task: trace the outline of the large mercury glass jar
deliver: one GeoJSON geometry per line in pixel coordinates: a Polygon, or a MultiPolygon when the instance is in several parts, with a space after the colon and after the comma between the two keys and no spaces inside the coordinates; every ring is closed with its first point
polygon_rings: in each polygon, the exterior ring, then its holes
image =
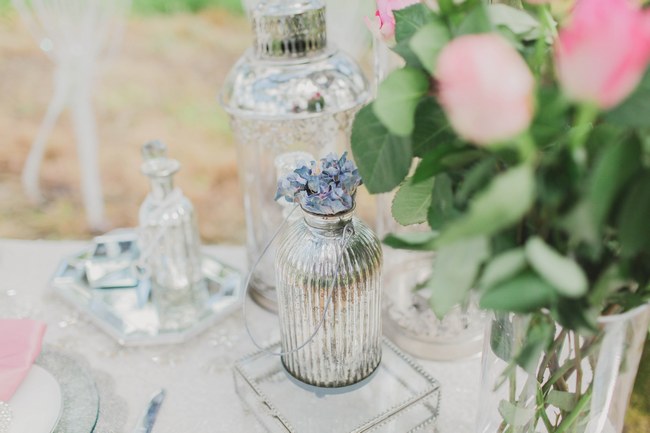
{"type": "MultiPolygon", "coordinates": [[[[359,67],[351,58],[327,44],[325,9],[322,0],[262,0],[250,13],[254,35],[254,46],[244,54],[230,72],[220,97],[220,102],[231,118],[231,126],[238,145],[239,170],[244,199],[247,233],[247,255],[250,266],[256,261],[287,214],[286,207],[273,200],[279,174],[278,161],[285,167],[292,165],[291,156],[309,154],[315,160],[331,152],[340,153],[349,148],[350,129],[354,115],[369,98],[368,84],[359,67]]],[[[257,267],[251,281],[250,293],[259,304],[273,311],[277,310],[273,261],[275,251],[272,246],[257,267]]]]}
{"type": "Polygon", "coordinates": [[[334,215],[322,215],[303,210],[302,217],[293,222],[281,235],[276,257],[278,302],[281,331],[282,362],[289,373],[302,382],[319,387],[341,387],[357,383],[370,375],[377,367],[381,359],[381,277],[382,255],[381,245],[372,231],[354,215],[354,209],[334,215]]]}

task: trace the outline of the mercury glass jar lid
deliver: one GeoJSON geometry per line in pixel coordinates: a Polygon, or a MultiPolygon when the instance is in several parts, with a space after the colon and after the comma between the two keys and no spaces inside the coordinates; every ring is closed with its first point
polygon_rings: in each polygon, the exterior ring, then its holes
{"type": "Polygon", "coordinates": [[[220,103],[230,114],[247,118],[278,119],[289,118],[294,119],[341,112],[363,105],[370,97],[367,81],[356,62],[343,53],[327,46],[325,7],[322,0],[264,0],[252,11],[251,18],[254,35],[254,46],[245,53],[230,72],[220,96],[220,103]]]}
{"type": "Polygon", "coordinates": [[[252,12],[252,22],[255,40],[254,47],[257,57],[265,59],[299,58],[316,55],[326,49],[327,41],[325,7],[321,0],[300,0],[296,1],[274,0],[262,1],[252,12]]]}

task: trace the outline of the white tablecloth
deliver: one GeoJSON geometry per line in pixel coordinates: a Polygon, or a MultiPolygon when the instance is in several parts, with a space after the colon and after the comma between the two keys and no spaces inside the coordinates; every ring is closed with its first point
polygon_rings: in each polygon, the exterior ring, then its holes
{"type": "MultiPolygon", "coordinates": [[[[120,423],[128,433],[132,430],[152,394],[162,386],[168,391],[153,433],[229,433],[262,431],[252,414],[243,407],[235,391],[231,365],[241,357],[255,351],[244,329],[241,312],[237,312],[189,342],[178,345],[125,349],[89,322],[83,316],[51,292],[48,282],[63,257],[76,253],[87,245],[83,242],[67,242],[0,240],[0,317],[26,317],[42,319],[49,324],[44,343],[58,349],[86,357],[94,371],[110,376],[115,383],[114,394],[125,401],[128,408],[120,423]]],[[[441,384],[441,412],[437,433],[471,433],[478,401],[480,358],[450,363],[420,362],[441,384]]],[[[253,331],[263,343],[279,340],[276,316],[266,312],[250,303],[249,313],[253,331]]],[[[245,266],[243,248],[238,246],[214,246],[207,249],[223,261],[241,269],[245,266]]]]}

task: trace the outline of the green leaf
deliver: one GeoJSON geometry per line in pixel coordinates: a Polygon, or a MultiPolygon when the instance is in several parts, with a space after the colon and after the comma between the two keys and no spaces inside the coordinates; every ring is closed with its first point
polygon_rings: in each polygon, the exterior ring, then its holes
{"type": "Polygon", "coordinates": [[[496,177],[492,181],[483,192],[479,194],[471,201],[468,212],[448,226],[442,234],[439,240],[440,245],[464,238],[469,238],[481,235],[491,235],[516,223],[526,214],[534,202],[535,192],[535,183],[532,166],[522,165],[511,169],[496,177]]]}
{"type": "Polygon", "coordinates": [[[413,176],[413,182],[417,183],[435,176],[444,171],[459,169],[485,156],[483,152],[472,149],[468,149],[458,148],[454,143],[441,143],[428,153],[426,153],[418,165],[413,176]]]}
{"type": "Polygon", "coordinates": [[[470,148],[466,148],[464,149],[460,149],[456,152],[451,153],[445,156],[441,162],[446,167],[452,169],[459,169],[467,166],[485,157],[486,155],[484,151],[476,149],[470,148]]]}
{"type": "Polygon", "coordinates": [[[435,99],[431,97],[425,97],[419,104],[416,110],[415,117],[415,126],[412,134],[413,152],[416,157],[424,157],[427,153],[441,145],[451,145],[457,141],[457,137],[449,125],[441,108],[435,99]]]}
{"type": "Polygon", "coordinates": [[[468,170],[456,194],[456,198],[459,203],[463,203],[467,201],[471,194],[488,183],[489,179],[494,175],[496,168],[496,159],[493,157],[488,157],[475,164],[472,168],[468,170]]]}
{"type": "Polygon", "coordinates": [[[444,46],[448,43],[450,35],[445,25],[438,21],[433,21],[420,28],[411,38],[409,44],[410,49],[418,58],[421,63],[428,72],[432,74],[434,73],[438,55],[444,46]]]}
{"type": "Polygon", "coordinates": [[[491,32],[494,28],[487,12],[487,9],[484,4],[480,3],[469,12],[456,31],[456,36],[491,32]]]}
{"type": "Polygon", "coordinates": [[[574,330],[584,335],[593,335],[598,332],[597,320],[601,310],[591,307],[584,299],[576,300],[563,298],[551,310],[552,316],[563,328],[574,330]]]}
{"type": "Polygon", "coordinates": [[[515,338],[513,324],[508,313],[496,312],[491,324],[490,335],[490,343],[492,352],[499,358],[507,363],[511,362],[513,356],[512,351],[513,342],[515,338]]]}
{"type": "Polygon", "coordinates": [[[585,242],[597,249],[600,245],[600,236],[599,231],[595,223],[591,203],[585,199],[578,202],[570,212],[563,218],[559,222],[559,226],[566,230],[569,234],[572,240],[578,242],[585,242]]]}
{"type": "Polygon", "coordinates": [[[526,268],[527,264],[525,253],[523,248],[519,248],[507,251],[500,254],[495,257],[488,263],[483,271],[479,286],[481,290],[486,290],[518,274],[526,268]]]}
{"type": "Polygon", "coordinates": [[[393,11],[395,19],[395,38],[397,43],[407,41],[417,33],[419,29],[436,20],[436,17],[432,10],[423,4],[418,3],[405,8],[393,11]]]}
{"type": "Polygon", "coordinates": [[[423,68],[417,56],[411,49],[410,41],[419,30],[429,24],[438,20],[436,16],[429,8],[422,4],[416,4],[403,9],[394,11],[395,21],[396,19],[395,34],[396,43],[392,50],[404,58],[408,66],[419,68],[423,68]]]}
{"type": "Polygon", "coordinates": [[[650,171],[646,170],[634,180],[633,180],[624,199],[618,218],[618,224],[617,224],[622,253],[627,256],[631,256],[643,252],[650,253],[650,171]]]}
{"type": "Polygon", "coordinates": [[[606,147],[594,169],[589,189],[588,198],[595,223],[600,227],[606,220],[619,193],[630,179],[637,173],[641,166],[641,145],[638,139],[634,138],[627,141],[611,143],[606,147]]]}
{"type": "Polygon", "coordinates": [[[620,268],[618,264],[613,264],[603,272],[597,280],[589,294],[589,301],[591,305],[598,306],[603,306],[606,300],[609,296],[617,291],[622,287],[626,285],[627,281],[622,276],[620,268]]]}
{"type": "Polygon", "coordinates": [[[645,74],[641,82],[634,92],[621,104],[606,114],[605,118],[607,122],[612,122],[619,125],[627,127],[646,127],[650,126],[650,69],[648,69],[645,74]]]}
{"type": "Polygon", "coordinates": [[[399,137],[391,134],[375,115],[371,104],[360,110],[355,119],[353,125],[351,139],[352,150],[361,176],[369,192],[374,194],[390,191],[401,183],[408,174],[411,164],[412,157],[410,140],[405,137],[399,137]]]}
{"type": "Polygon", "coordinates": [[[559,294],[571,298],[578,298],[587,293],[588,287],[588,280],[582,268],[573,260],[562,255],[555,250],[538,237],[533,237],[528,240],[525,246],[525,250],[528,261],[535,271],[549,283],[555,287],[559,294]]]}
{"type": "Polygon", "coordinates": [[[446,167],[443,162],[446,156],[457,151],[456,146],[450,143],[442,143],[426,154],[419,163],[413,175],[413,181],[417,183],[435,176],[446,169],[446,167]]]}
{"type": "Polygon", "coordinates": [[[530,272],[525,272],[496,285],[482,295],[480,302],[481,308],[499,311],[525,313],[532,312],[544,307],[547,307],[556,300],[556,293],[553,287],[534,273],[530,272]]]}
{"type": "Polygon", "coordinates": [[[449,221],[457,216],[458,212],[454,206],[454,198],[452,188],[452,182],[449,176],[445,174],[439,174],[435,179],[430,209],[429,207],[428,211],[427,220],[430,226],[434,230],[438,230],[442,227],[449,221]]]}
{"type": "Polygon", "coordinates": [[[519,366],[529,373],[534,374],[540,361],[540,357],[544,349],[548,347],[554,335],[555,328],[553,324],[546,320],[535,320],[540,318],[536,317],[530,323],[524,343],[516,357],[515,361],[519,366]]]}
{"type": "Polygon", "coordinates": [[[401,186],[396,194],[392,204],[392,214],[395,220],[400,224],[404,226],[423,223],[427,220],[427,213],[431,203],[434,186],[434,177],[423,182],[413,183],[413,179],[409,177],[401,186]]]}
{"type": "Polygon", "coordinates": [[[524,52],[529,49],[523,43],[519,36],[512,32],[510,29],[503,25],[495,25],[496,31],[512,45],[516,50],[520,52],[524,52]]]}
{"type": "Polygon", "coordinates": [[[387,246],[397,249],[402,249],[418,251],[431,251],[436,249],[435,241],[437,234],[433,232],[414,232],[412,233],[399,233],[401,234],[392,233],[386,236],[383,241],[387,246]]]}
{"type": "Polygon", "coordinates": [[[392,133],[399,136],[408,136],[413,132],[415,111],[421,99],[429,89],[429,81],[427,76],[419,70],[412,68],[405,68],[394,71],[380,84],[377,97],[373,105],[374,113],[388,129],[392,133]]]}
{"type": "Polygon", "coordinates": [[[503,419],[509,426],[516,427],[522,427],[529,423],[533,418],[536,412],[535,407],[527,407],[517,406],[507,400],[503,400],[499,402],[499,407],[498,409],[503,419]]]}
{"type": "Polygon", "coordinates": [[[541,33],[542,27],[539,21],[537,20],[526,11],[503,4],[492,4],[487,6],[487,12],[491,22],[495,26],[504,26],[520,39],[528,41],[537,39],[541,33]]]}
{"type": "Polygon", "coordinates": [[[578,399],[575,393],[573,393],[555,390],[553,388],[548,394],[546,398],[546,402],[556,407],[561,410],[569,412],[573,410],[578,399]]]}
{"type": "Polygon", "coordinates": [[[571,106],[567,100],[563,92],[555,86],[540,86],[537,92],[537,106],[544,108],[536,110],[535,116],[532,124],[530,130],[533,140],[537,143],[551,144],[557,141],[561,142],[566,139],[569,127],[567,124],[568,111],[571,106]]]}
{"type": "Polygon", "coordinates": [[[403,58],[407,67],[419,69],[424,69],[423,65],[420,62],[418,57],[411,49],[409,41],[407,41],[398,43],[391,48],[394,52],[403,58]]]}
{"type": "Polygon", "coordinates": [[[489,254],[489,246],[486,238],[481,237],[465,240],[440,248],[437,253],[432,276],[428,285],[431,291],[430,304],[437,317],[442,318],[452,308],[463,301],[472,287],[481,265],[489,254]]]}

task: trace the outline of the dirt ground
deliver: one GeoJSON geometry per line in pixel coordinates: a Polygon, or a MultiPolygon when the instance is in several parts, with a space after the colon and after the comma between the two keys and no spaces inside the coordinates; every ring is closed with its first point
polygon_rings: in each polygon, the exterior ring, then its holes
{"type": "MultiPolygon", "coordinates": [[[[137,211],[148,189],[147,179],[139,173],[141,144],[157,137],[168,144],[171,156],[180,160],[183,169],[177,176],[177,183],[194,203],[199,219],[202,237],[206,243],[225,242],[242,243],[245,235],[242,204],[237,176],[235,150],[226,115],[218,105],[216,97],[229,69],[250,43],[249,27],[246,18],[215,10],[194,15],[180,14],[129,18],[123,49],[119,56],[104,66],[95,97],[95,104],[100,142],[100,167],[108,218],[112,228],[137,225],[137,211]]],[[[87,238],[92,235],[87,226],[81,202],[78,164],[70,116],[65,112],[50,138],[41,174],[41,182],[46,199],[39,207],[29,203],[22,192],[20,175],[30,147],[51,96],[53,64],[37,47],[34,40],[16,16],[0,16],[0,237],[35,239],[87,238]]]]}

